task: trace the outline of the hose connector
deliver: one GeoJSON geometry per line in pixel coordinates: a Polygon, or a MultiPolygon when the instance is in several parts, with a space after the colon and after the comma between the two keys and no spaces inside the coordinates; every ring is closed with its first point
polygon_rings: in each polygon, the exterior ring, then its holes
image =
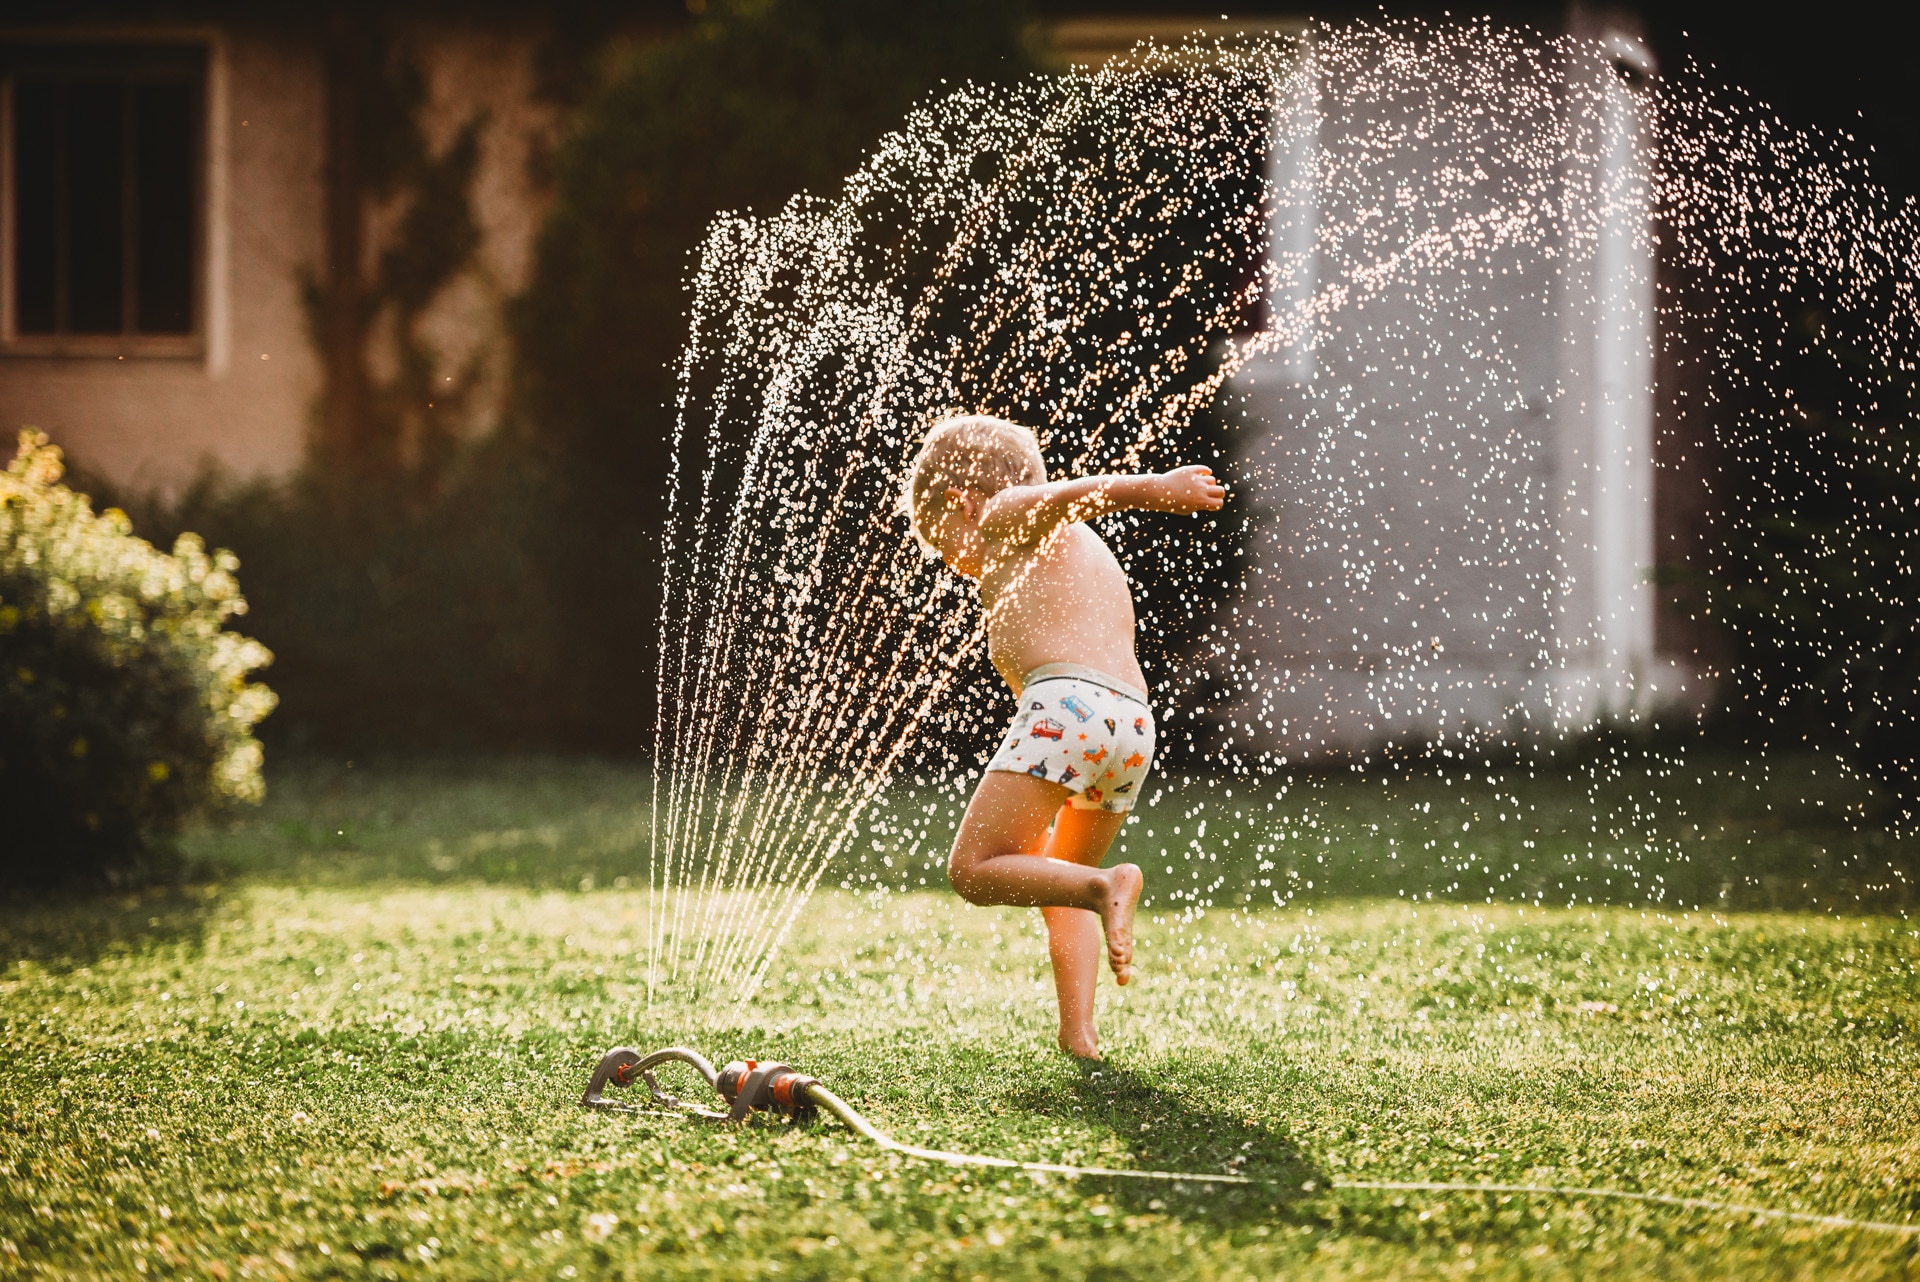
{"type": "Polygon", "coordinates": [[[716,1074],[715,1087],[730,1105],[729,1120],[739,1124],[755,1111],[778,1113],[803,1122],[812,1120],[818,1112],[810,1089],[817,1085],[817,1079],[800,1073],[783,1063],[742,1060],[728,1063],[716,1074]]]}

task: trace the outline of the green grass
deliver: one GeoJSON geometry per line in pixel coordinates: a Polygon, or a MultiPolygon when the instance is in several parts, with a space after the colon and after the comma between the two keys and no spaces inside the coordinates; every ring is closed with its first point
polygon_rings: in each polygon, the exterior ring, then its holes
{"type": "Polygon", "coordinates": [[[1328,1192],[1338,1178],[1598,1184],[1901,1222],[1920,1222],[1920,928],[1902,916],[1833,912],[1854,861],[1905,859],[1903,842],[1765,806],[1844,798],[1773,778],[1767,790],[1635,793],[1676,852],[1705,867],[1713,847],[1676,836],[1701,818],[1725,830],[1715,886],[1750,859],[1789,869],[1795,848],[1826,852],[1822,911],[1788,914],[1639,905],[1460,902],[1487,887],[1404,884],[1365,900],[1337,894],[1378,864],[1351,852],[1396,816],[1407,841],[1443,839],[1410,819],[1416,801],[1538,816],[1527,878],[1586,854],[1574,825],[1583,777],[1525,781],[1307,780],[1233,828],[1224,784],[1173,790],[1136,825],[1156,846],[1204,812],[1225,874],[1210,908],[1167,893],[1143,928],[1141,985],[1102,993],[1109,1063],[1085,1068],[1051,1051],[1051,991],[1034,914],[971,908],[917,883],[949,813],[935,796],[896,794],[876,820],[890,875],[817,895],[754,1002],[645,1006],[644,775],[603,764],[526,761],[346,769],[312,764],[279,780],[267,810],[194,836],[191,853],[226,870],[220,881],[169,892],[0,908],[0,1276],[226,1277],[890,1277],[1913,1276],[1916,1241],[1648,1206],[1534,1196],[1328,1192]],[[832,1124],[728,1130],[658,1116],[589,1114],[574,1103],[602,1049],[686,1042],[717,1058],[776,1055],[816,1074],[903,1140],[1039,1160],[1262,1174],[1276,1183],[1248,1192],[957,1171],[879,1154],[832,1124]],[[1236,892],[1276,844],[1311,850],[1316,839],[1329,873],[1283,909],[1236,892]]]}
{"type": "MultiPolygon", "coordinates": [[[[1430,759],[1384,772],[1286,775],[1265,784],[1175,777],[1151,783],[1119,850],[1148,870],[1147,904],[1160,907],[1277,906],[1355,896],[1576,906],[1610,903],[1688,908],[1909,912],[1920,897],[1920,839],[1890,835],[1873,792],[1831,760],[1807,756],[1752,762],[1722,755],[1613,746],[1572,762],[1532,765],[1430,759]]],[[[642,770],[596,762],[536,757],[461,761],[309,762],[276,773],[266,806],[194,834],[189,853],[220,871],[311,884],[359,885],[380,878],[455,885],[473,881],[568,889],[645,884],[652,779],[642,770]]],[[[945,857],[967,793],[907,786],[887,792],[862,820],[862,835],[828,883],[850,888],[942,889],[945,857]]]]}

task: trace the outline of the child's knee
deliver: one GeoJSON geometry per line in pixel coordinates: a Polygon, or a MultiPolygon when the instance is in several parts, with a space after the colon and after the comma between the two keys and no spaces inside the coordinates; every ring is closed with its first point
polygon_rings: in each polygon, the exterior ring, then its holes
{"type": "Polygon", "coordinates": [[[985,887],[977,875],[975,861],[963,858],[957,849],[949,858],[947,873],[951,887],[960,897],[970,903],[980,905],[984,903],[985,887]]]}

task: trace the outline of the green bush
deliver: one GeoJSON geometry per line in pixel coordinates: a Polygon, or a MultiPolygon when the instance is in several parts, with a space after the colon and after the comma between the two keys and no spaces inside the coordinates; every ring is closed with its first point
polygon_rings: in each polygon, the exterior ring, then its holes
{"type": "Polygon", "coordinates": [[[1767,739],[1826,747],[1840,752],[1910,817],[1920,802],[1920,581],[1916,580],[1915,549],[1920,546],[1920,391],[1912,377],[1848,341],[1832,316],[1809,309],[1775,364],[1774,380],[1726,436],[1725,561],[1708,597],[1737,647],[1734,713],[1767,739]]]}
{"type": "Polygon", "coordinates": [[[613,57],[606,79],[584,100],[557,159],[554,201],[539,239],[533,278],[512,311],[521,431],[552,463],[559,516],[541,526],[540,560],[552,568],[557,627],[570,639],[563,703],[593,710],[600,746],[632,749],[650,742],[655,680],[652,650],[659,625],[660,551],[673,437],[676,358],[688,335],[685,287],[699,241],[717,212],[728,210],[776,211],[801,189],[831,197],[881,135],[900,127],[911,104],[951,81],[1014,81],[1032,69],[1024,0],[714,0],[689,30],[613,57]]]}
{"type": "Polygon", "coordinates": [[[572,641],[557,626],[543,524],[570,519],[549,496],[542,462],[501,434],[453,449],[444,465],[407,472],[371,470],[356,477],[331,476],[313,466],[291,477],[233,482],[209,473],[173,502],[134,501],[141,528],[157,531],[195,530],[246,558],[250,631],[272,650],[279,709],[264,735],[273,746],[355,752],[433,747],[578,746],[592,712],[592,687],[567,681],[572,641]]]}
{"type": "Polygon", "coordinates": [[[246,608],[234,575],[239,562],[227,551],[208,554],[197,536],[183,533],[168,556],[132,534],[129,519],[116,509],[95,514],[86,497],[61,484],[63,457],[40,433],[27,431],[0,482],[0,885],[20,886],[136,875],[155,868],[166,853],[166,839],[188,816],[213,803],[260,800],[262,751],[251,730],[276,703],[272,691],[246,677],[272,659],[264,646],[223,626],[246,608]]]}

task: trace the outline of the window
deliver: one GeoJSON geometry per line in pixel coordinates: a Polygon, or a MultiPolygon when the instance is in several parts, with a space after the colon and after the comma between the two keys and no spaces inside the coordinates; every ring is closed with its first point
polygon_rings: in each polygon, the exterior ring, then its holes
{"type": "Polygon", "coordinates": [[[0,46],[0,90],[4,90],[6,242],[4,340],[19,351],[192,353],[201,329],[201,174],[204,50],[194,46],[0,46]]]}

